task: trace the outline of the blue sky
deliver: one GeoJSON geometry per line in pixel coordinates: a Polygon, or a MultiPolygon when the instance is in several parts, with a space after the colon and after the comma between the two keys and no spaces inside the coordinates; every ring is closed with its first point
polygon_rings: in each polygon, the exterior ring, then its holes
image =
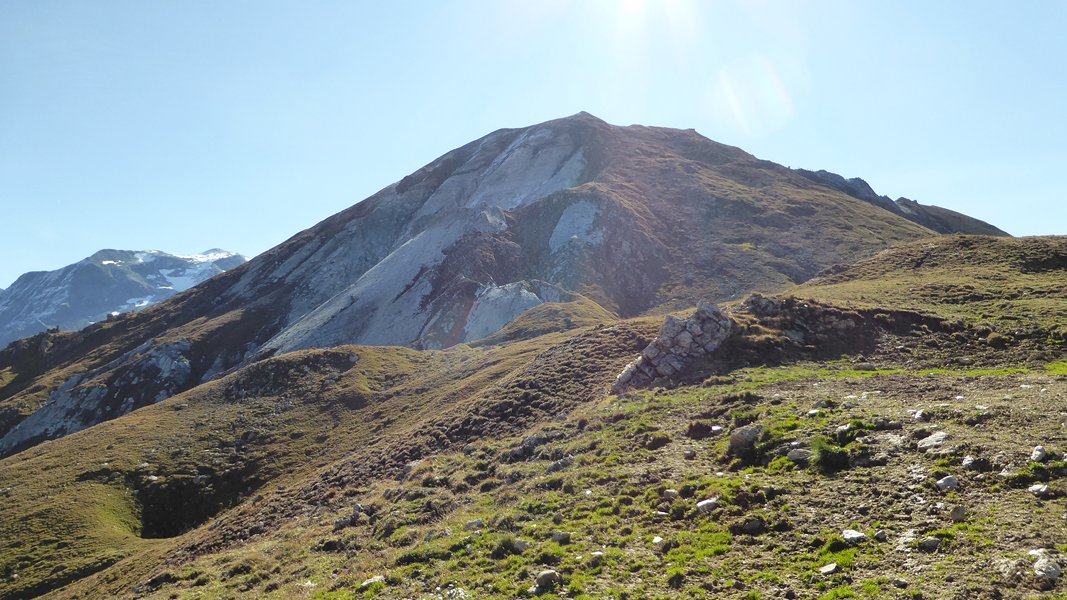
{"type": "Polygon", "coordinates": [[[254,255],[363,198],[446,152],[495,129],[527,125],[585,110],[613,123],[692,127],[708,137],[789,166],[823,169],[866,179],[880,193],[945,206],[989,221],[1016,235],[1067,234],[1066,184],[1067,3],[810,1],[596,0],[345,2],[313,1],[11,1],[0,4],[0,288],[25,271],[59,268],[102,248],[155,249],[188,254],[216,246],[254,255]]]}

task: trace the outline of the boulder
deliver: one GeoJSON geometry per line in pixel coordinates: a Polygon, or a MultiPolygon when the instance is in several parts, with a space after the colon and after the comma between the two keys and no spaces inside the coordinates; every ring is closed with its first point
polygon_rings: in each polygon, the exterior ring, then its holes
{"type": "Polygon", "coordinates": [[[1038,580],[1039,587],[1046,590],[1051,589],[1062,574],[1062,569],[1060,565],[1048,556],[1040,556],[1035,562],[1033,566],[1033,571],[1038,580]]]}
{"type": "Polygon", "coordinates": [[[555,588],[561,581],[561,576],[556,570],[544,570],[537,574],[535,581],[536,585],[539,590],[550,590],[555,588]]]}
{"type": "Polygon", "coordinates": [[[702,303],[691,317],[684,319],[671,315],[667,316],[655,340],[644,349],[641,354],[618,375],[612,386],[613,391],[617,393],[632,387],[647,386],[660,377],[670,378],[685,370],[692,362],[716,350],[733,330],[734,321],[720,312],[716,306],[702,303]]]}
{"type": "Polygon", "coordinates": [[[729,443],[730,452],[736,455],[749,455],[754,452],[756,443],[762,435],[764,431],[763,425],[753,424],[734,429],[730,434],[729,443]]]}

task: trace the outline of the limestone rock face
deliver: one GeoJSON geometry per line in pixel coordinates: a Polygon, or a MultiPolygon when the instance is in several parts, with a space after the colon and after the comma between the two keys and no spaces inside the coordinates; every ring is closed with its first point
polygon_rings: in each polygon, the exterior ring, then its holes
{"type": "Polygon", "coordinates": [[[695,360],[715,351],[729,336],[734,329],[735,323],[731,318],[725,315],[713,304],[701,303],[693,315],[685,319],[671,315],[667,316],[655,340],[644,349],[640,356],[622,371],[612,386],[615,391],[646,385],[661,377],[670,378],[684,369],[695,360]]]}

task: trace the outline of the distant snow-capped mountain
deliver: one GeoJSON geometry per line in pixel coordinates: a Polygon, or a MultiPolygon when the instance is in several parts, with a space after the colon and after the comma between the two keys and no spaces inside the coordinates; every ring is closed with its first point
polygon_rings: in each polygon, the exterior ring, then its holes
{"type": "Polygon", "coordinates": [[[139,309],[171,297],[246,261],[243,255],[218,249],[188,256],[174,255],[156,250],[142,251],[110,250],[100,251],[85,259],[57,270],[27,273],[21,276],[7,289],[0,291],[0,346],[50,328],[75,330],[120,313],[139,309]]]}

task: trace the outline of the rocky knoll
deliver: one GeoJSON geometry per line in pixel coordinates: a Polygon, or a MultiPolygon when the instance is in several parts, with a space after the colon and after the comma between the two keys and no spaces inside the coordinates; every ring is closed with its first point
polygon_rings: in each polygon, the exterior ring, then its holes
{"type": "Polygon", "coordinates": [[[647,346],[636,360],[627,365],[613,384],[613,390],[618,391],[626,388],[646,385],[660,378],[670,377],[681,371],[693,361],[716,350],[728,337],[735,328],[735,321],[722,313],[714,304],[702,303],[691,317],[684,319],[671,315],[667,316],[655,340],[647,346]]]}

